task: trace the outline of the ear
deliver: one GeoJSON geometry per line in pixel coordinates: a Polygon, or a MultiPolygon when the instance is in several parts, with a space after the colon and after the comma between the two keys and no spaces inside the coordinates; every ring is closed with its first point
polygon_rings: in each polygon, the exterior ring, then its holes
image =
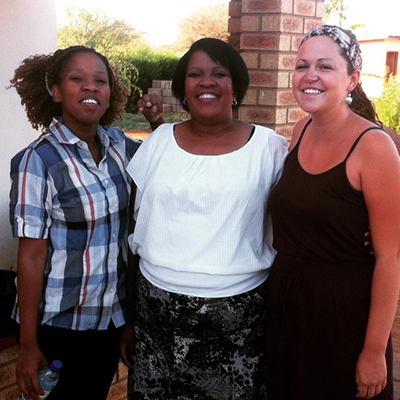
{"type": "Polygon", "coordinates": [[[356,69],[350,76],[350,82],[348,88],[348,93],[349,93],[354,90],[358,83],[359,83],[360,77],[361,72],[360,69],[356,69]]]}
{"type": "Polygon", "coordinates": [[[59,86],[55,84],[52,85],[53,100],[54,102],[59,103],[61,102],[61,90],[59,86]]]}

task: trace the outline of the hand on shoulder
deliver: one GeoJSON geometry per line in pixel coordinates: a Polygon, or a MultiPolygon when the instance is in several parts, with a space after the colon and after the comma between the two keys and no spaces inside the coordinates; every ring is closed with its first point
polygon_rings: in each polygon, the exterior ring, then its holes
{"type": "Polygon", "coordinates": [[[150,124],[153,130],[157,128],[157,127],[165,122],[162,103],[160,98],[157,94],[151,93],[153,94],[145,94],[137,103],[138,111],[142,113],[150,124]]]}

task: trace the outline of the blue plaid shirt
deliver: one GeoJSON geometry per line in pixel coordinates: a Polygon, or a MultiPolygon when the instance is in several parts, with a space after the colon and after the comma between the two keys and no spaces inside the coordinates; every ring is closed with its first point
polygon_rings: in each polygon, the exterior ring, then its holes
{"type": "MultiPolygon", "coordinates": [[[[128,137],[120,130],[114,128],[104,129],[98,126],[98,136],[102,145],[103,158],[97,167],[86,143],[78,138],[63,124],[61,119],[53,119],[48,131],[12,158],[11,165],[10,220],[14,237],[42,238],[48,240],[48,255],[45,268],[44,285],[38,315],[38,324],[45,324],[75,330],[106,329],[111,321],[118,327],[125,323],[126,296],[125,281],[127,262],[128,203],[130,195],[131,181],[126,171],[126,167],[140,143],[128,137]]],[[[14,318],[18,321],[18,299],[13,312],[14,318]]]]}

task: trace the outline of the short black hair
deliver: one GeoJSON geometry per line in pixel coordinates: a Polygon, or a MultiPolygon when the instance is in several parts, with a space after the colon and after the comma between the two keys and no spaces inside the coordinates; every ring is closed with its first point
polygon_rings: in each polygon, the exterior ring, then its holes
{"type": "Polygon", "coordinates": [[[249,76],[247,67],[243,59],[237,50],[227,43],[219,39],[213,38],[202,38],[192,44],[190,48],[182,57],[179,61],[175,70],[172,83],[172,90],[175,97],[180,100],[184,109],[189,112],[188,106],[182,103],[185,98],[185,80],[188,67],[193,54],[199,51],[204,51],[213,61],[218,63],[229,70],[232,82],[233,90],[236,96],[237,104],[234,105],[233,108],[239,107],[247,91],[249,84],[249,76]]]}

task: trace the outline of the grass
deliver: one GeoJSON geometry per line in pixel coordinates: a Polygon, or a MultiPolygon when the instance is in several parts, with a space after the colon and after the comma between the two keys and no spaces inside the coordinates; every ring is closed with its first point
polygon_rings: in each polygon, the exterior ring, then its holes
{"type": "MultiPolygon", "coordinates": [[[[125,113],[122,119],[114,123],[113,126],[118,128],[125,132],[151,131],[150,125],[143,115],[144,114],[137,114],[125,113]]],[[[177,122],[186,120],[187,116],[180,114],[165,114],[164,117],[167,122],[177,122]]]]}

